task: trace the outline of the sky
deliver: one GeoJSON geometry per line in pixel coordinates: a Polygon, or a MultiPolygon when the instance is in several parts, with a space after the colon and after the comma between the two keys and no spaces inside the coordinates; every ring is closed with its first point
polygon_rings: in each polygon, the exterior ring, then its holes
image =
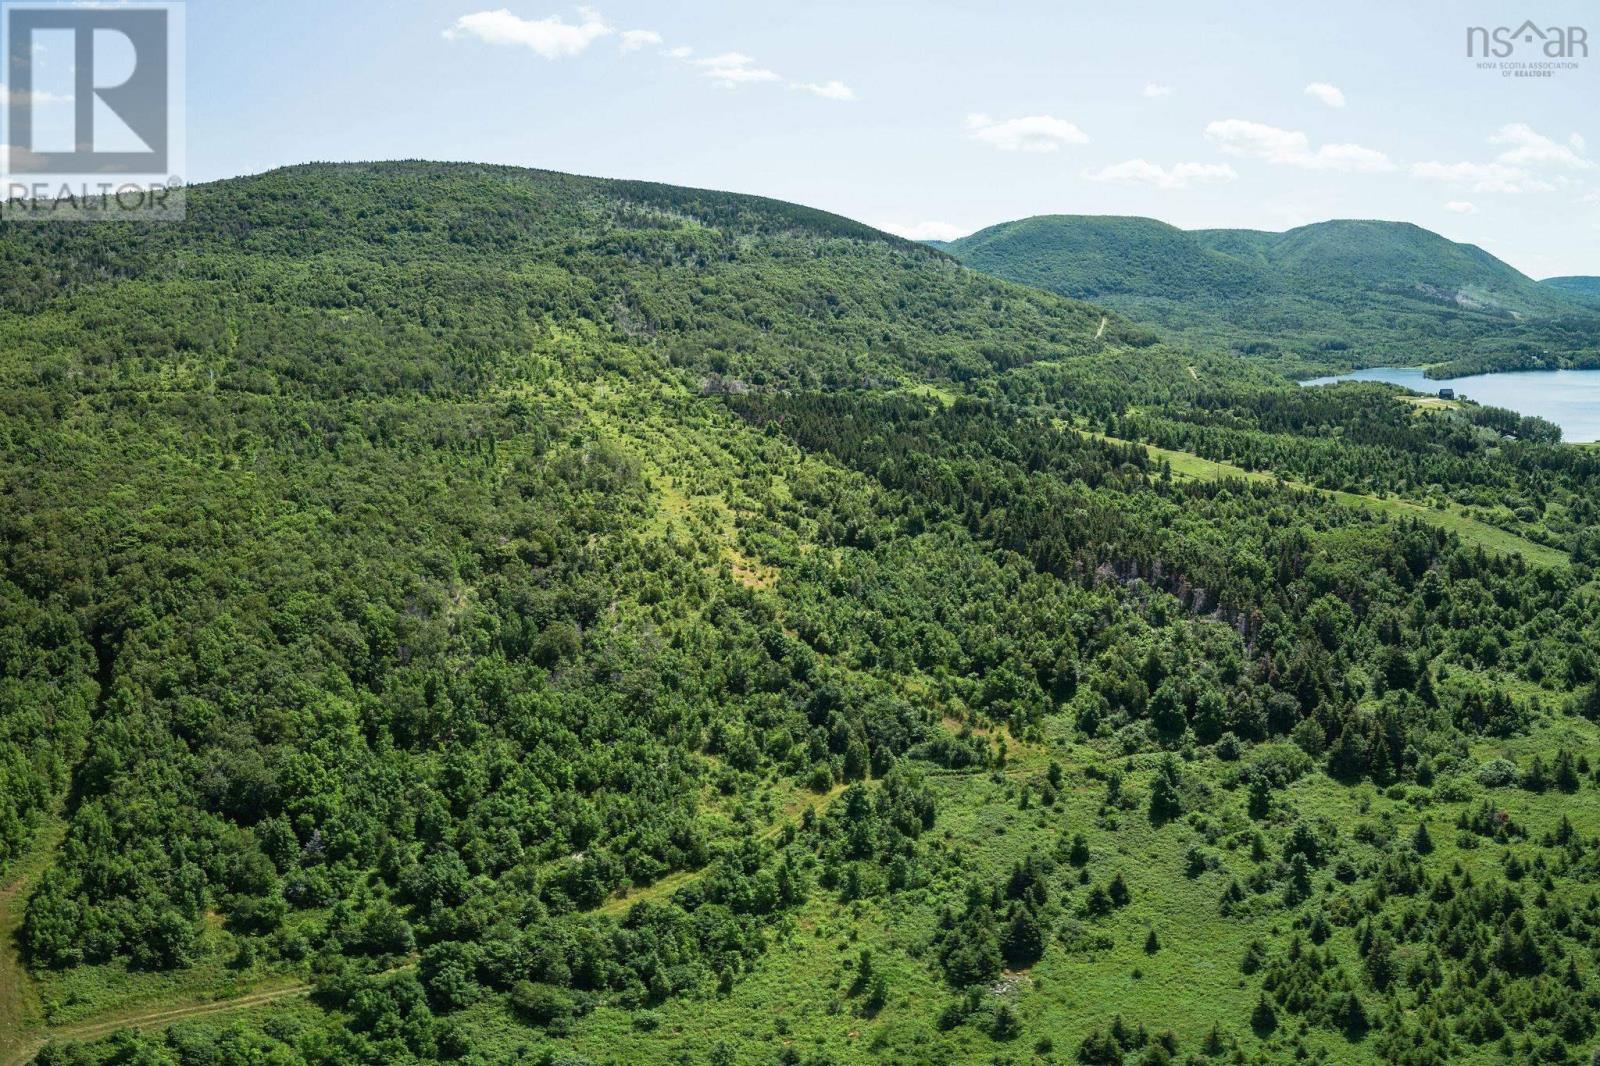
{"type": "MultiPolygon", "coordinates": [[[[1143,214],[1184,227],[1288,228],[1334,217],[1406,220],[1486,249],[1531,275],[1600,274],[1600,9],[1593,2],[1171,3],[984,2],[658,3],[602,1],[583,9],[550,0],[189,0],[187,6],[188,178],[197,182],[313,160],[416,158],[484,161],[758,193],[823,208],[916,238],[947,238],[1034,213],[1143,214]],[[1593,28],[1592,57],[1546,78],[1513,77],[1467,57],[1468,26],[1519,25],[1527,17],[1544,26],[1593,28]]],[[[1520,40],[1511,62],[1546,59],[1520,40]]]]}

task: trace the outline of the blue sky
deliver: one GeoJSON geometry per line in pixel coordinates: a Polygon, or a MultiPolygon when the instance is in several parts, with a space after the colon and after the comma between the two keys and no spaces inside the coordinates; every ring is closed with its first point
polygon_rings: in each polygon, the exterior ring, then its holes
{"type": "MultiPolygon", "coordinates": [[[[488,161],[759,193],[814,205],[914,236],[948,236],[1037,212],[1145,214],[1183,226],[1285,228],[1331,217],[1400,218],[1482,246],[1535,276],[1600,272],[1600,9],[1591,3],[1098,4],[1066,3],[601,3],[585,9],[545,0],[292,0],[261,3],[190,0],[188,7],[188,177],[204,181],[301,161],[414,157],[488,161]],[[1466,57],[1467,26],[1517,24],[1529,16],[1541,25],[1594,27],[1593,58],[1550,78],[1509,78],[1466,57]]],[[[1540,59],[1526,45],[1512,59],[1540,59]]]]}

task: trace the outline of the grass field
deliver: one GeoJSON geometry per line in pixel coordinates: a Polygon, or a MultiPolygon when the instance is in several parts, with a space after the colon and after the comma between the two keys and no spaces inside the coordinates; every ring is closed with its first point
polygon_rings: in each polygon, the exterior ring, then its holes
{"type": "Polygon", "coordinates": [[[37,988],[22,962],[17,939],[29,888],[48,866],[65,833],[65,821],[52,817],[38,828],[30,851],[12,871],[10,879],[0,890],[0,1066],[10,1066],[14,1058],[22,1056],[27,1034],[43,1025],[43,1010],[37,988]]]}
{"type": "Polygon", "coordinates": [[[1405,403],[1415,408],[1420,412],[1430,410],[1450,410],[1461,408],[1460,401],[1444,399],[1436,395],[1404,395],[1399,398],[1400,402],[1405,403]]]}

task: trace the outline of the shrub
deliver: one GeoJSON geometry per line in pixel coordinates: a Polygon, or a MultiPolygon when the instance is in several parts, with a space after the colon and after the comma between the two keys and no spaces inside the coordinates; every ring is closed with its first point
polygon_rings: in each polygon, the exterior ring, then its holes
{"type": "Polygon", "coordinates": [[[1496,758],[1483,763],[1478,769],[1476,775],[1479,782],[1487,788],[1508,787],[1516,784],[1519,778],[1517,767],[1507,760],[1496,758]]]}
{"type": "MultiPolygon", "coordinates": [[[[560,1035],[566,1032],[576,1012],[573,999],[566,990],[548,984],[520,981],[511,989],[510,1002],[516,1013],[525,1020],[547,1030],[553,1035],[560,1035]]],[[[654,1028],[640,1025],[641,1015],[635,1018],[635,1026],[641,1028],[654,1028]]]]}

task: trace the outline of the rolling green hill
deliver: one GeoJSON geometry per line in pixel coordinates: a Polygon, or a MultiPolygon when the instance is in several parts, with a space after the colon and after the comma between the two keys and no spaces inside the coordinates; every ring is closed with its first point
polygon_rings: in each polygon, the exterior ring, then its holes
{"type": "Polygon", "coordinates": [[[1564,297],[1592,304],[1600,303],[1600,277],[1580,276],[1550,277],[1540,282],[1541,286],[1555,291],[1564,297]]]}
{"type": "Polygon", "coordinates": [[[1411,224],[1370,221],[1330,221],[1279,233],[1238,230],[1181,230],[1146,218],[1041,216],[991,227],[947,245],[946,250],[977,269],[1079,298],[1094,299],[1198,343],[1225,345],[1296,374],[1331,367],[1441,363],[1440,373],[1460,373],[1492,367],[1585,366],[1600,362],[1600,314],[1559,286],[1538,284],[1477,247],[1457,244],[1411,224]]]}
{"type": "Polygon", "coordinates": [[[1554,426],[1470,404],[1419,411],[1377,385],[1300,389],[1231,354],[1175,348],[1102,307],[998,279],[843,218],[757,197],[492,166],[408,162],[296,167],[192,189],[184,225],[0,228],[0,1066],[463,1064],[467,1066],[1226,1061],[1429,1065],[1573,1060],[1597,1040],[1600,720],[1600,453],[1560,446],[1554,426]]]}

